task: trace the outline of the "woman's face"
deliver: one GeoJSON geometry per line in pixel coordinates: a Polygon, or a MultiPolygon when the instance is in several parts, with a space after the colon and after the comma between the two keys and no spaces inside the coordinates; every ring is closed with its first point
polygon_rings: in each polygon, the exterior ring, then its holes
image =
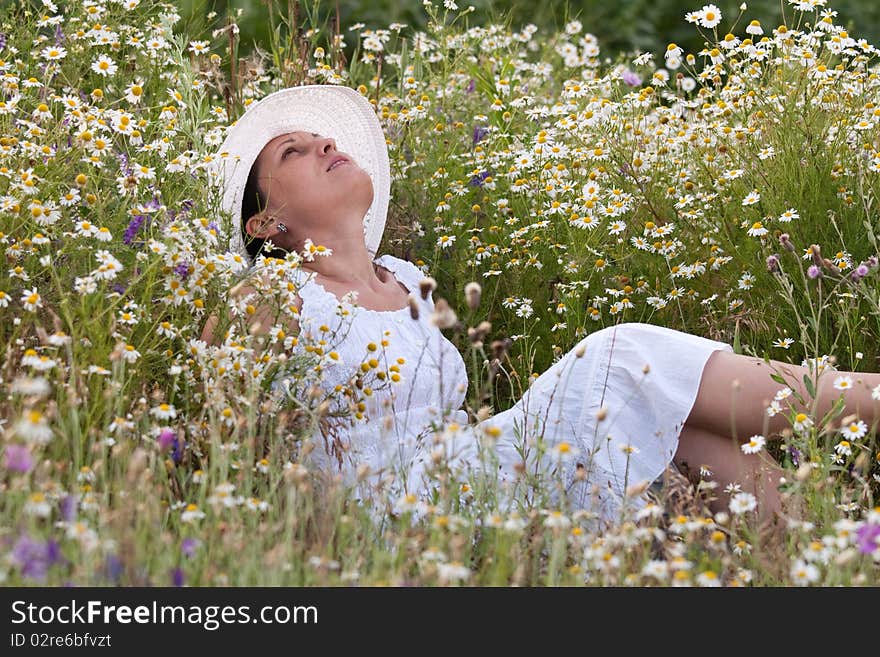
{"type": "Polygon", "coordinates": [[[344,229],[347,223],[362,231],[362,221],[373,200],[372,182],[368,174],[348,154],[337,151],[334,139],[307,132],[297,131],[274,138],[263,148],[254,165],[257,169],[258,185],[270,213],[285,223],[295,236],[301,239],[312,236],[313,232],[344,229]]]}

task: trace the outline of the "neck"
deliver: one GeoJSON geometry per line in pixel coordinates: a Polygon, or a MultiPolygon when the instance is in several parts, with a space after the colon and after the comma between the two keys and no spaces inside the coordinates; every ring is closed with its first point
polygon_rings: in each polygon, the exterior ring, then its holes
{"type": "Polygon", "coordinates": [[[304,261],[301,266],[308,271],[314,272],[325,278],[344,284],[359,282],[374,282],[377,278],[372,257],[367,249],[362,234],[358,236],[336,238],[330,243],[326,241],[320,244],[332,250],[332,254],[328,256],[316,256],[312,262],[304,261]]]}

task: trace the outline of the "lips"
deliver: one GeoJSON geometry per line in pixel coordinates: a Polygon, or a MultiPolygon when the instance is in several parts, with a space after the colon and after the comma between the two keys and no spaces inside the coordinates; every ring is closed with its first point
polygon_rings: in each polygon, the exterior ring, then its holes
{"type": "Polygon", "coordinates": [[[334,157],[327,169],[328,173],[336,165],[341,162],[344,163],[348,163],[351,161],[346,157],[342,156],[334,157]]]}

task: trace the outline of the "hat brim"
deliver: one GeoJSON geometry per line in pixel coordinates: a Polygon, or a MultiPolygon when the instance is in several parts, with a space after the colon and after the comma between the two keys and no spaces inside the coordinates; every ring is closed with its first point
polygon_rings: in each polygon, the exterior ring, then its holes
{"type": "Polygon", "coordinates": [[[376,254],[383,234],[390,195],[390,168],[386,139],[373,105],[353,88],[334,85],[304,85],[274,92],[255,103],[229,128],[223,143],[210,163],[222,191],[221,208],[232,216],[232,227],[229,235],[231,248],[249,259],[241,235],[241,210],[244,191],[251,168],[265,145],[274,138],[295,131],[306,131],[333,138],[339,150],[348,154],[372,178],[373,200],[364,218],[365,245],[372,255],[376,254]]]}

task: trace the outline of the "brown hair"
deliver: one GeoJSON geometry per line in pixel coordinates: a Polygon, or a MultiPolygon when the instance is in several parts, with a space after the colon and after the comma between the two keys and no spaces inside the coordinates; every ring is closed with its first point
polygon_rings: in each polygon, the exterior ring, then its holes
{"type": "Polygon", "coordinates": [[[248,254],[253,262],[262,253],[269,257],[284,259],[287,253],[284,249],[278,247],[267,252],[263,250],[266,240],[248,234],[245,227],[248,220],[265,208],[266,204],[262,193],[259,189],[257,163],[255,162],[250,171],[242,198],[241,211],[241,236],[248,254]]]}

